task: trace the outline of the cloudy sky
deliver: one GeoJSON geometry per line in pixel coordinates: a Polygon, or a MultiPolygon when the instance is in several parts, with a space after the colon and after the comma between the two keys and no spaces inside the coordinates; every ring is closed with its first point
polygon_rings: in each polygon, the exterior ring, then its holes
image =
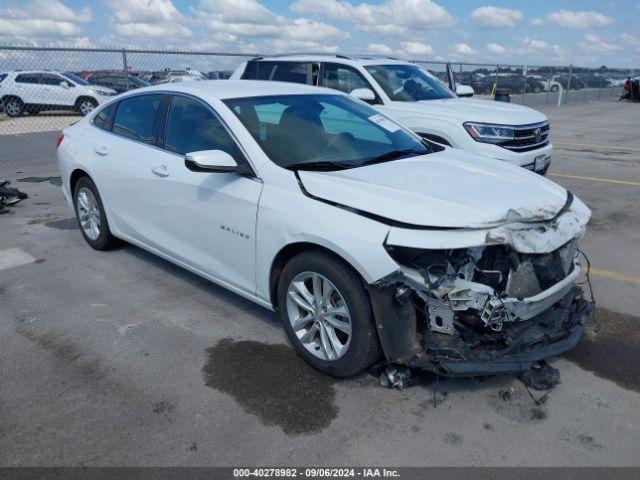
{"type": "Polygon", "coordinates": [[[640,0],[527,1],[471,0],[459,1],[433,0],[20,0],[0,0],[0,42],[23,43],[84,44],[119,46],[126,45],[254,52],[318,51],[379,54],[420,59],[528,64],[578,64],[588,66],[640,66],[640,0]]]}

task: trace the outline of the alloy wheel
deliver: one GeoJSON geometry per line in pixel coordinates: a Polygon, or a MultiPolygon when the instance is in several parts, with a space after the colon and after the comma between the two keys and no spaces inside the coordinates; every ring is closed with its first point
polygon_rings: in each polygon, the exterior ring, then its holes
{"type": "Polygon", "coordinates": [[[343,296],[331,281],[324,276],[314,272],[301,272],[291,282],[287,290],[287,315],[292,328],[300,343],[312,354],[316,357],[326,361],[336,361],[346,354],[350,344],[352,335],[352,324],[350,314],[343,296]]]}
{"type": "Polygon", "coordinates": [[[95,107],[93,102],[89,101],[83,101],[80,105],[79,109],[81,114],[83,115],[87,115],[93,111],[95,107]]]}
{"type": "Polygon", "coordinates": [[[92,191],[85,187],[79,189],[77,196],[77,207],[78,217],[82,228],[86,236],[93,241],[97,240],[100,235],[101,218],[100,209],[97,201],[92,191]]]}
{"type": "Polygon", "coordinates": [[[6,113],[10,116],[18,116],[21,112],[21,107],[17,100],[11,100],[5,104],[5,109],[6,113]]]}

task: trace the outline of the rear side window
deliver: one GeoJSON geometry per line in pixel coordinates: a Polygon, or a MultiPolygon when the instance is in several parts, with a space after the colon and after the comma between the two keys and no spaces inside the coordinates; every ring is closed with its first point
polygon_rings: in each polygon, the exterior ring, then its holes
{"type": "Polygon", "coordinates": [[[3,81],[7,76],[7,74],[0,74],[0,83],[4,82],[3,81]]]}
{"type": "Polygon", "coordinates": [[[162,95],[142,95],[121,100],[118,105],[114,118],[112,131],[120,135],[146,143],[154,144],[154,125],[158,109],[162,100],[162,95]]]}
{"type": "Polygon", "coordinates": [[[16,76],[15,82],[18,83],[35,84],[39,84],[40,82],[40,75],[38,74],[20,74],[16,76]]]}
{"type": "Polygon", "coordinates": [[[57,75],[49,74],[43,74],[41,77],[41,83],[47,85],[56,86],[60,86],[63,81],[65,81],[63,78],[57,75]]]}
{"type": "Polygon", "coordinates": [[[165,149],[181,154],[206,150],[222,150],[238,160],[241,155],[235,142],[217,117],[213,114],[211,110],[196,100],[180,96],[174,96],[167,117],[165,140],[165,149]]]}
{"type": "Polygon", "coordinates": [[[113,114],[116,108],[117,103],[113,103],[100,110],[94,118],[93,122],[96,126],[105,130],[111,130],[111,119],[113,118],[113,114]]]}
{"type": "Polygon", "coordinates": [[[280,81],[295,83],[307,84],[309,80],[308,74],[310,65],[308,63],[294,62],[249,62],[242,76],[243,79],[265,80],[280,81]]]}

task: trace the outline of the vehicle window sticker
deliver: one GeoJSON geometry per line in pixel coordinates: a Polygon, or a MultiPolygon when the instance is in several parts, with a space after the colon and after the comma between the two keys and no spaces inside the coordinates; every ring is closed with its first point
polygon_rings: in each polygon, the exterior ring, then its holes
{"type": "Polygon", "coordinates": [[[368,117],[369,120],[375,123],[386,130],[392,133],[397,131],[401,128],[399,125],[385,117],[379,114],[377,114],[372,116],[368,117]]]}

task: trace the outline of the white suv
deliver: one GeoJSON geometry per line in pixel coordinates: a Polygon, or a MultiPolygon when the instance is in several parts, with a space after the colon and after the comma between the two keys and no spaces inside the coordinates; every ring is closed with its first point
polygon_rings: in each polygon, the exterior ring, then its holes
{"type": "Polygon", "coordinates": [[[106,99],[117,94],[114,90],[94,85],[69,72],[39,71],[14,71],[2,75],[6,77],[0,82],[0,101],[6,114],[11,117],[19,117],[25,113],[36,114],[44,110],[74,110],[83,116],[89,113],[106,99]]]}
{"type": "Polygon", "coordinates": [[[431,141],[491,157],[544,174],[548,169],[551,161],[552,147],[549,138],[549,123],[546,115],[527,107],[507,103],[459,98],[435,77],[415,64],[392,59],[370,58],[352,58],[340,55],[332,56],[303,55],[297,56],[260,57],[241,64],[230,78],[285,81],[333,88],[355,96],[371,104],[378,110],[431,141]]]}

